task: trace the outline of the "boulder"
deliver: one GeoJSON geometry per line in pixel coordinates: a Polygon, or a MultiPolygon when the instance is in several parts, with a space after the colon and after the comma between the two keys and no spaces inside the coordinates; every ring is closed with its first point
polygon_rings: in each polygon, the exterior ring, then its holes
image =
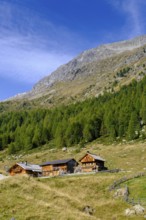
{"type": "Polygon", "coordinates": [[[125,216],[132,216],[136,214],[135,210],[129,208],[125,210],[125,216]]]}
{"type": "Polygon", "coordinates": [[[128,191],[128,187],[123,188],[117,189],[115,193],[114,192],[114,197],[127,197],[129,193],[128,191]]]}
{"type": "Polygon", "coordinates": [[[129,208],[125,210],[125,215],[128,216],[136,215],[140,215],[144,214],[145,208],[138,204],[138,205],[133,206],[131,209],[129,208]]]}
{"type": "Polygon", "coordinates": [[[68,148],[64,147],[62,149],[63,152],[66,152],[68,150],[66,149],[68,148]]]}
{"type": "Polygon", "coordinates": [[[93,215],[94,209],[90,206],[86,205],[88,206],[86,206],[83,208],[83,212],[87,213],[85,214],[93,215]]]}
{"type": "Polygon", "coordinates": [[[137,215],[143,214],[145,210],[145,208],[138,204],[139,205],[135,205],[133,208],[135,211],[137,215]]]}

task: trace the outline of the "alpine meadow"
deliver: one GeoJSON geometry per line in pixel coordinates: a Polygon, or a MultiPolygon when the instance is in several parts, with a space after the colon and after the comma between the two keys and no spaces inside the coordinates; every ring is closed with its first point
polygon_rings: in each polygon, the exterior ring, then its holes
{"type": "Polygon", "coordinates": [[[47,76],[43,78],[33,86],[32,90],[23,94],[19,94],[0,103],[0,219],[5,220],[87,220],[122,220],[126,219],[139,220],[146,218],[146,189],[145,185],[146,175],[146,92],[146,35],[130,40],[107,44],[85,51],[47,76]]]}

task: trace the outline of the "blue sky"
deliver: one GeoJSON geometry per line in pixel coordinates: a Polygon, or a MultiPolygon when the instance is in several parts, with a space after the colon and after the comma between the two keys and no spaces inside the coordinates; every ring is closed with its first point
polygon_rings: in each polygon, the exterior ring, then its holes
{"type": "Polygon", "coordinates": [[[145,14],[146,8],[146,0],[0,0],[0,101],[15,95],[32,89],[33,85],[46,75],[48,75],[58,67],[67,62],[84,50],[92,48],[102,44],[129,39],[146,33],[146,18],[145,14]]]}

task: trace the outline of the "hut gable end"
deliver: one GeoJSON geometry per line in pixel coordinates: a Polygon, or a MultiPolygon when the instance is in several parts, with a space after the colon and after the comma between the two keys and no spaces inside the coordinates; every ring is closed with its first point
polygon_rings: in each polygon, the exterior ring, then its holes
{"type": "Polygon", "coordinates": [[[94,162],[95,160],[91,155],[87,154],[80,160],[81,163],[88,162],[94,162]]]}
{"type": "Polygon", "coordinates": [[[22,174],[26,173],[25,169],[24,169],[18,164],[14,164],[9,170],[10,175],[12,176],[16,174],[21,174],[24,173],[22,174]]]}
{"type": "Polygon", "coordinates": [[[9,170],[10,175],[13,176],[17,174],[26,174],[34,176],[38,176],[41,175],[42,171],[42,169],[39,165],[33,164],[29,164],[25,162],[26,163],[17,163],[12,166],[9,170]]]}
{"type": "Polygon", "coordinates": [[[83,172],[87,172],[96,171],[103,170],[104,168],[104,164],[105,160],[99,156],[96,155],[89,152],[88,152],[78,161],[80,161],[82,169],[83,172]]]}

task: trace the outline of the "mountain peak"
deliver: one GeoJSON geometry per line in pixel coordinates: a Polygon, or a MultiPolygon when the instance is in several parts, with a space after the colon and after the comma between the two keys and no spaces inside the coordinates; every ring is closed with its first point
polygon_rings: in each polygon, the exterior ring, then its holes
{"type": "MultiPolygon", "coordinates": [[[[54,98],[58,97],[57,100],[61,98],[61,97],[65,99],[69,97],[76,96],[84,94],[84,96],[88,95],[87,91],[92,89],[93,90],[89,92],[95,95],[100,93],[105,89],[103,88],[109,86],[109,80],[112,84],[116,78],[115,73],[118,69],[133,65],[133,63],[138,63],[142,58],[146,56],[141,47],[143,47],[146,43],[146,35],[142,35],[133,39],[116,42],[108,44],[101,45],[95,48],[84,51],[76,57],[66,64],[62,65],[58,69],[48,76],[45,77],[36,84],[34,86],[31,92],[30,92],[25,95],[16,97],[19,99],[21,98],[32,99],[47,96],[47,100],[53,100],[54,102],[54,98]],[[140,50],[136,54],[135,50],[139,50],[140,50]],[[97,89],[93,89],[94,87],[97,89]]],[[[131,68],[135,74],[136,68],[131,67],[131,68]]],[[[116,80],[121,80],[120,78],[116,80]]]]}
{"type": "Polygon", "coordinates": [[[34,89],[36,89],[41,86],[42,87],[43,85],[45,89],[47,87],[45,86],[50,86],[57,81],[67,80],[69,76],[69,73],[76,70],[81,68],[84,64],[87,64],[95,61],[97,62],[113,56],[117,54],[118,54],[122,53],[126,51],[130,51],[140,47],[146,44],[146,35],[142,35],[144,36],[140,36],[133,39],[116,42],[108,44],[101,45],[95,48],[94,48],[84,51],[79,55],[66,64],[61,66],[55,71],[50,75],[44,78],[37,83],[34,87],[34,89]]]}

